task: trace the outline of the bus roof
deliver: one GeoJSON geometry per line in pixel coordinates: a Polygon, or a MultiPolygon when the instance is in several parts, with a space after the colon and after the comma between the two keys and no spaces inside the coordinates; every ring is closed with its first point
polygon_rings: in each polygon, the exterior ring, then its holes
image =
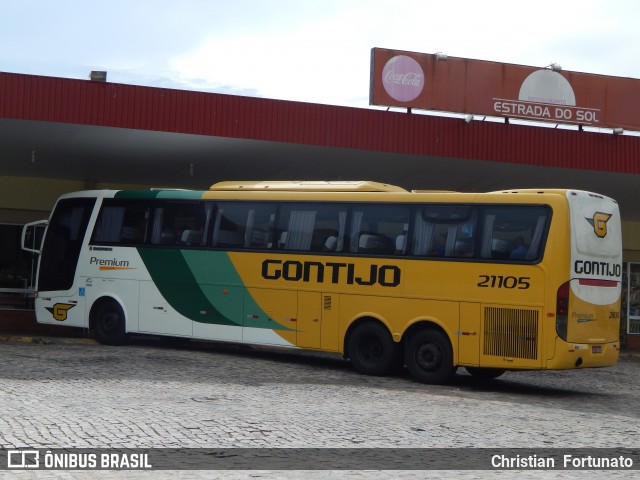
{"type": "Polygon", "coordinates": [[[548,188],[550,189],[536,189],[526,188],[524,189],[502,190],[503,191],[488,192],[491,193],[516,194],[553,194],[565,196],[569,193],[576,195],[582,193],[586,194],[593,197],[604,199],[608,199],[616,203],[618,202],[611,197],[593,192],[576,189],[548,188]]]}
{"type": "Polygon", "coordinates": [[[211,185],[210,191],[289,191],[332,192],[406,192],[408,191],[398,186],[372,181],[271,181],[263,182],[241,181],[237,182],[233,181],[224,181],[211,185]]]}

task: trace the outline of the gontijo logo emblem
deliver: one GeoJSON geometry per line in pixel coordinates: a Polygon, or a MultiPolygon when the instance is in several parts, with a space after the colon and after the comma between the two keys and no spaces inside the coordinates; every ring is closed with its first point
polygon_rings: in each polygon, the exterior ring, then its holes
{"type": "Polygon", "coordinates": [[[584,218],[593,226],[595,234],[600,238],[604,238],[607,234],[607,221],[611,218],[612,214],[605,213],[601,212],[596,212],[592,218],[584,218]]]}
{"type": "Polygon", "coordinates": [[[52,315],[55,320],[61,321],[65,321],[68,316],[68,311],[75,306],[75,304],[61,303],[57,303],[50,307],[45,307],[52,315]]]}

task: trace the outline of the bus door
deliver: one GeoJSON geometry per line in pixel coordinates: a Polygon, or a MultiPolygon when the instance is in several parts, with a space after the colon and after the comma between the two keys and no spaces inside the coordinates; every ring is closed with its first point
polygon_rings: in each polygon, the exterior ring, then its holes
{"type": "Polygon", "coordinates": [[[318,292],[298,291],[298,298],[297,331],[296,344],[298,347],[321,349],[321,327],[322,315],[320,293],[318,292]]]}
{"type": "Polygon", "coordinates": [[[328,351],[340,351],[340,333],[339,329],[340,323],[340,295],[326,292],[317,292],[299,291],[298,296],[298,319],[296,345],[303,348],[322,349],[328,351]]]}
{"type": "Polygon", "coordinates": [[[31,295],[36,291],[37,270],[44,234],[49,220],[41,220],[28,223],[23,226],[21,238],[21,249],[30,254],[27,258],[29,262],[26,287],[31,295]]]}
{"type": "MultiPolygon", "coordinates": [[[[244,324],[242,341],[248,343],[271,344],[280,344],[276,336],[269,336],[265,328],[254,328],[258,326],[273,325],[278,335],[290,344],[303,348],[337,350],[338,340],[338,310],[337,305],[332,309],[331,295],[310,291],[301,291],[278,289],[253,289],[245,295],[244,304],[244,324]],[[329,329],[324,325],[332,325],[329,329]]],[[[336,303],[338,297],[334,295],[336,303]]]]}
{"type": "Polygon", "coordinates": [[[295,345],[296,341],[297,319],[297,294],[296,290],[272,289],[259,289],[246,290],[244,298],[244,312],[242,338],[243,343],[268,344],[280,345],[280,337],[284,338],[287,344],[295,345]]]}
{"type": "Polygon", "coordinates": [[[39,322],[56,324],[61,323],[68,326],[85,327],[85,285],[80,285],[77,270],[78,260],[84,241],[88,223],[96,201],[96,198],[70,198],[60,200],[56,206],[47,228],[40,258],[37,283],[36,316],[39,322]]]}

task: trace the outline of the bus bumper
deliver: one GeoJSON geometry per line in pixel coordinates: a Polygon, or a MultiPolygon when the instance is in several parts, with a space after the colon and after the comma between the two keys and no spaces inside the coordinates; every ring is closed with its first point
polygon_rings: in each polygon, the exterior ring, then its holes
{"type": "Polygon", "coordinates": [[[568,343],[556,336],[555,353],[554,357],[547,361],[547,369],[559,370],[562,369],[587,368],[612,366],[618,361],[620,345],[619,342],[590,344],[568,343]]]}

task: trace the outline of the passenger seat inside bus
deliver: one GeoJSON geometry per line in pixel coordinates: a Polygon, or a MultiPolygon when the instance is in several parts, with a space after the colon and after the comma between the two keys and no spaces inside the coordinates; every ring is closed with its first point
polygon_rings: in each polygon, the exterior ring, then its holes
{"type": "Polygon", "coordinates": [[[508,259],[510,254],[509,244],[505,239],[494,238],[492,241],[492,245],[491,258],[498,259],[508,259]]]}
{"type": "Polygon", "coordinates": [[[288,231],[282,231],[279,237],[278,242],[278,246],[277,244],[278,249],[284,249],[287,243],[288,233],[288,231]]]}
{"type": "Polygon", "coordinates": [[[372,254],[393,254],[394,250],[390,244],[392,240],[375,234],[363,234],[359,236],[358,252],[372,254]]]}
{"type": "Polygon", "coordinates": [[[395,254],[398,255],[403,255],[406,251],[406,247],[407,235],[405,234],[401,234],[396,237],[395,244],[395,254]]]}
{"type": "Polygon", "coordinates": [[[473,256],[473,244],[471,238],[460,238],[462,239],[457,239],[455,243],[454,254],[455,257],[469,257],[473,256]]]}
{"type": "Polygon", "coordinates": [[[336,251],[338,241],[337,236],[329,236],[326,240],[323,249],[323,251],[332,251],[330,252],[336,251]]]}
{"type": "Polygon", "coordinates": [[[160,238],[160,244],[163,245],[171,245],[175,244],[176,240],[176,235],[173,231],[169,229],[166,229],[162,231],[160,238]]]}
{"type": "Polygon", "coordinates": [[[203,234],[201,231],[193,230],[184,230],[182,234],[181,239],[183,245],[192,246],[199,246],[202,240],[203,234]]]}

